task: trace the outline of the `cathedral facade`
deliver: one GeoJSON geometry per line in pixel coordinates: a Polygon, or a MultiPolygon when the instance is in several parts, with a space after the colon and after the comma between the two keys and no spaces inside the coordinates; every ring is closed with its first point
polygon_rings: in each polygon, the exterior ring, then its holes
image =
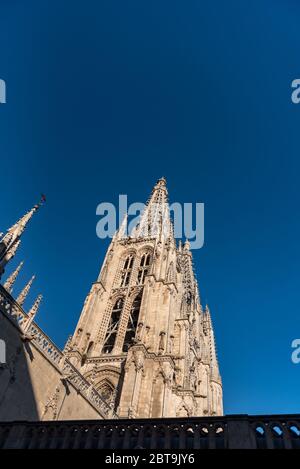
{"type": "MultiPolygon", "coordinates": [[[[72,388],[80,380],[86,384],[82,392],[84,398],[96,397],[110,411],[99,413],[99,418],[151,418],[205,416],[223,415],[222,385],[217,358],[213,327],[208,306],[202,307],[197,282],[194,274],[192,256],[188,241],[176,243],[168,210],[166,218],[161,216],[168,204],[168,196],[165,179],[161,178],[156,184],[139,223],[129,235],[125,229],[126,220],[114,236],[107,251],[99,276],[92,286],[86,299],[74,334],[70,336],[63,351],[59,351],[58,384],[43,402],[38,413],[46,419],[57,419],[57,412],[46,412],[52,398],[58,402],[65,389],[57,391],[65,379],[72,388]]],[[[16,251],[24,228],[38,206],[23,220],[19,233],[11,229],[0,241],[0,265],[1,273],[16,251]]],[[[40,295],[28,314],[21,308],[33,280],[33,278],[14,302],[14,308],[20,308],[24,317],[17,323],[24,340],[24,333],[33,348],[36,336],[29,335],[34,323],[34,318],[41,299],[40,295]]],[[[68,416],[68,409],[78,408],[78,402],[70,401],[66,410],[60,414],[60,419],[77,418],[88,418],[77,413],[68,416]]],[[[4,283],[1,292],[11,298],[11,289],[20,267],[4,283]]],[[[2,300],[2,311],[5,313],[2,300]]]]}

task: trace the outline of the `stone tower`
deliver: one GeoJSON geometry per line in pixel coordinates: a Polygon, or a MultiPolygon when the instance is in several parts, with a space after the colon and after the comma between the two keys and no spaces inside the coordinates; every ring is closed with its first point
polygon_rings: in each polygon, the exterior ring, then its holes
{"type": "Polygon", "coordinates": [[[73,337],[70,337],[65,347],[65,354],[117,413],[119,417],[144,418],[186,416],[223,415],[222,394],[222,384],[219,372],[212,322],[208,307],[202,308],[193,269],[192,256],[188,243],[176,245],[169,213],[166,182],[163,177],[156,184],[139,223],[129,236],[124,228],[126,220],[114,236],[109,247],[98,278],[92,287],[85,301],[81,315],[73,337]]]}

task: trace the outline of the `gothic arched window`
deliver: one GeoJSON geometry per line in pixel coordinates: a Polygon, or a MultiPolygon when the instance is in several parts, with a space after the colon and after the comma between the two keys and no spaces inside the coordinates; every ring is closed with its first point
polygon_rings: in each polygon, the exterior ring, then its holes
{"type": "Polygon", "coordinates": [[[105,339],[104,344],[102,349],[102,353],[107,353],[105,354],[111,353],[114,347],[117,334],[118,327],[120,320],[121,315],[123,308],[124,302],[123,298],[119,298],[116,302],[112,310],[109,325],[107,330],[105,339]]]}
{"type": "Polygon", "coordinates": [[[126,258],[121,274],[121,287],[125,287],[129,285],[130,278],[134,261],[134,257],[133,254],[131,254],[126,258]]]}
{"type": "Polygon", "coordinates": [[[148,274],[150,269],[151,258],[151,254],[150,253],[146,253],[142,256],[141,260],[138,273],[138,284],[142,285],[143,283],[144,285],[145,278],[148,274]]]}
{"type": "Polygon", "coordinates": [[[132,344],[135,337],[138,321],[140,310],[142,296],[142,292],[137,295],[132,304],[127,325],[123,347],[122,351],[127,352],[129,348],[132,344]]]}
{"type": "Polygon", "coordinates": [[[113,399],[115,390],[113,385],[105,379],[106,380],[102,381],[97,389],[98,392],[104,400],[108,403],[110,403],[113,399]]]}

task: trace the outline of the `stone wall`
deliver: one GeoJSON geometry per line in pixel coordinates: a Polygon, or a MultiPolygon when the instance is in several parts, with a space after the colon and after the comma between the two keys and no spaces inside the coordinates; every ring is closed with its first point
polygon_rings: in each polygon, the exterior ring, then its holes
{"type": "Polygon", "coordinates": [[[20,320],[20,316],[26,325],[26,315],[5,290],[0,286],[0,338],[5,341],[6,351],[6,363],[0,365],[0,421],[25,420],[29,421],[44,420],[100,419],[111,416],[110,409],[93,388],[65,358],[63,354],[34,323],[32,327],[32,332],[25,333],[20,320]]]}

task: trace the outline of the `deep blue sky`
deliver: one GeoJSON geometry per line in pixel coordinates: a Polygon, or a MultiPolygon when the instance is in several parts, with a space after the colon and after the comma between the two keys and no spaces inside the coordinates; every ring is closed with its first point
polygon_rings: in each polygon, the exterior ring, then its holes
{"type": "Polygon", "coordinates": [[[202,300],[208,301],[212,310],[223,382],[226,413],[278,413],[299,412],[300,367],[291,363],[291,340],[300,337],[299,310],[299,235],[300,107],[291,103],[291,81],[300,76],[299,0],[218,1],[64,0],[0,0],[0,77],[7,82],[7,105],[0,105],[0,144],[1,172],[0,227],[2,232],[38,200],[40,192],[45,192],[48,201],[26,230],[19,254],[8,269],[8,274],[23,257],[26,263],[15,293],[34,272],[38,276],[26,307],[40,291],[45,297],[39,316],[39,323],[58,345],[62,345],[75,326],[86,294],[98,273],[108,243],[95,237],[96,205],[102,201],[116,202],[119,194],[128,194],[129,201],[145,201],[158,177],[166,175],[171,201],[205,203],[205,246],[194,253],[202,300]]]}

